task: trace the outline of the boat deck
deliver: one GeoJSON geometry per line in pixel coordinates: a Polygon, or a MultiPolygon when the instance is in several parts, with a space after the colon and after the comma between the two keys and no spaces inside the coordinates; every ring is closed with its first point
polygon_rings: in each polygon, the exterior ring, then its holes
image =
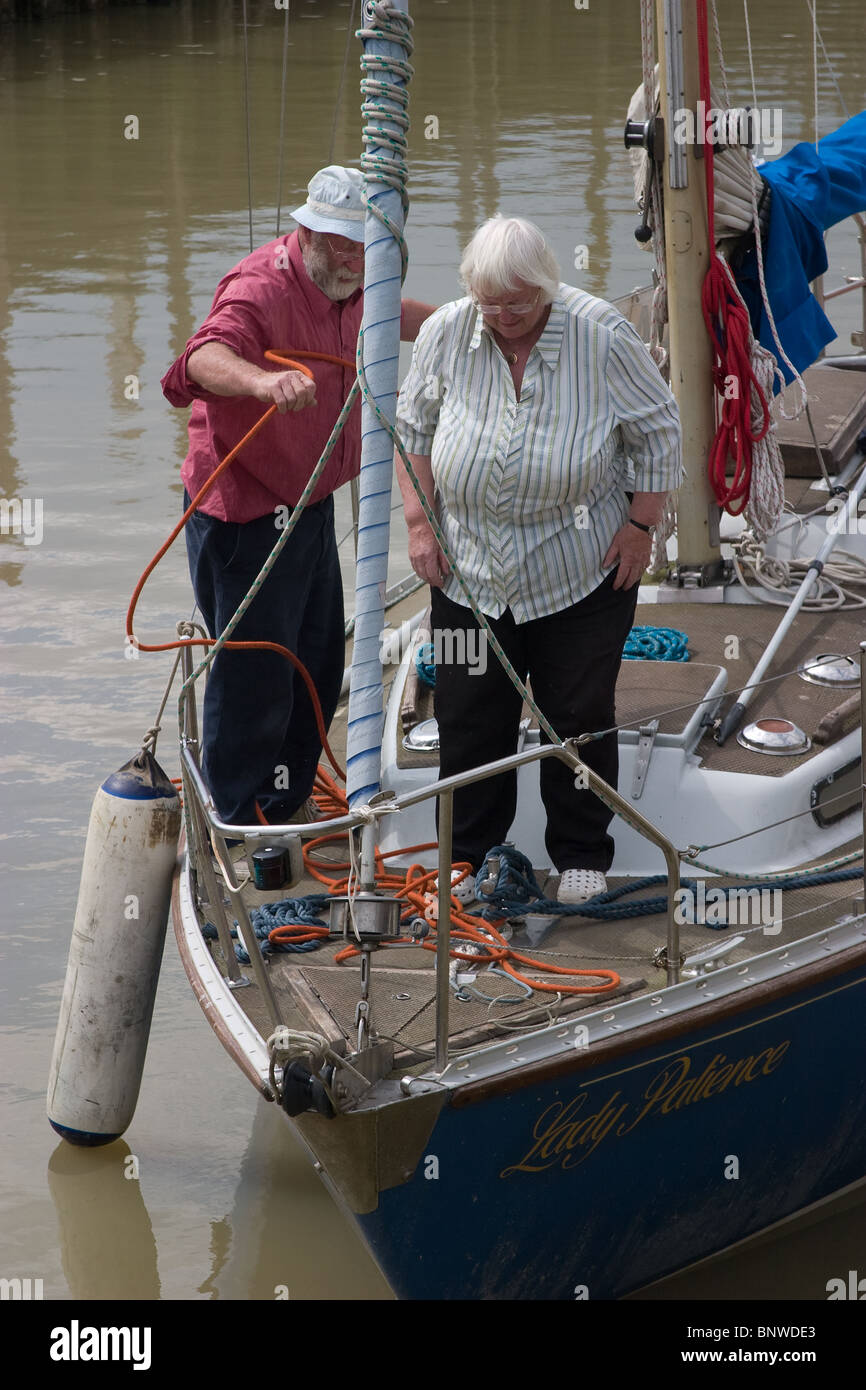
{"type": "MultiPolygon", "coordinates": [[[[597,1007],[607,999],[654,992],[666,985],[665,971],[653,963],[654,954],[667,938],[664,912],[638,917],[621,917],[602,922],[584,917],[534,918],[514,925],[510,945],[523,954],[558,968],[616,971],[622,983],[604,993],[573,995],[535,992],[531,999],[522,997],[520,988],[508,977],[481,968],[473,985],[490,1003],[471,994],[465,1000],[450,993],[449,1030],[454,1048],[470,1047],[506,1033],[517,1026],[543,1025],[579,1010],[597,1007]]],[[[374,951],[371,961],[372,1024],[379,1037],[395,1041],[395,1065],[406,1071],[427,1061],[435,1040],[435,974],[433,954],[419,946],[391,944],[374,951]]],[[[271,955],[268,974],[287,1023],[324,1033],[333,1042],[343,1039],[351,1051],[356,1033],[355,1009],[359,996],[359,958],[335,965],[334,956],[346,943],[337,939],[308,954],[271,955]]],[[[686,957],[715,946],[734,935],[745,939],[724,956],[729,965],[773,947],[788,944],[822,930],[853,909],[855,897],[864,891],[861,877],[841,882],[781,891],[781,931],[772,923],[769,934],[760,923],[737,927],[681,926],[681,950],[686,957]]],[[[263,1038],[272,1030],[262,994],[250,975],[250,983],[234,995],[263,1038]]],[[[249,884],[243,894],[251,907],[286,896],[286,892],[259,893],[249,884]]],[[[666,893],[664,883],[627,895],[629,905],[666,893]]],[[[291,891],[292,897],[322,889],[314,880],[307,880],[291,891]]],[[[556,978],[515,962],[520,972],[555,984],[556,978]]],[[[738,879],[712,879],[711,886],[735,886],[738,879]]],[[[624,879],[608,878],[609,889],[621,886],[624,879]]],[[[588,977],[582,984],[600,983],[588,977]]]]}
{"type": "MultiPolygon", "coordinates": [[[[777,606],[666,602],[638,605],[634,625],[681,630],[688,635],[689,662],[623,662],[617,686],[616,706],[618,726],[636,729],[659,716],[659,734],[681,734],[690,719],[695,705],[706,697],[721,667],[728,668],[727,703],[732,691],[746,685],[784,612],[777,606]],[[730,658],[731,638],[736,640],[738,656],[730,658]]],[[[859,644],[866,634],[863,609],[822,613],[819,628],[813,612],[800,612],[782,643],[771,674],[781,676],[756,691],[743,723],[774,716],[789,718],[812,738],[820,721],[845,702],[853,690],[808,684],[798,673],[799,667],[822,653],[839,653],[859,662],[859,644]]],[[[780,778],[817,755],[822,749],[816,744],[800,756],[770,757],[741,746],[733,735],[720,747],[708,730],[694,749],[704,765],[715,770],[780,778]]],[[[399,766],[436,766],[439,754],[404,750],[398,752],[399,766]]],[[[420,721],[433,716],[432,691],[422,686],[416,690],[414,719],[420,721]]]]}
{"type": "MultiPolygon", "coordinates": [[[[653,957],[666,943],[666,915],[659,913],[600,921],[579,915],[562,918],[535,918],[513,924],[512,948],[537,960],[571,969],[616,971],[620,984],[606,992],[575,995],[535,991],[530,999],[507,975],[479,969],[466,998],[450,994],[450,1037],[455,1050],[600,1004],[609,999],[655,992],[666,984],[665,972],[653,957]]],[[[776,606],[673,601],[638,606],[637,624],[679,628],[689,635],[690,663],[624,662],[617,692],[618,721],[635,727],[662,712],[660,733],[681,734],[693,710],[662,714],[678,705],[693,705],[705,696],[721,667],[727,668],[729,691],[745,683],[782,614],[776,606]],[[739,639],[739,657],[731,659],[729,638],[739,639]]],[[[416,945],[391,944],[374,951],[371,961],[371,1005],[374,1032],[396,1044],[395,1065],[404,1071],[427,1064],[435,1038],[435,974],[433,952],[416,945]]],[[[336,965],[334,957],[345,943],[339,939],[306,954],[275,954],[269,957],[269,976],[286,1023],[322,1033],[354,1051],[360,978],[358,957],[336,965]]],[[[796,668],[822,651],[856,655],[865,630],[862,611],[800,613],[782,647],[775,670],[792,673],[760,689],[749,711],[749,719],[778,713],[796,721],[811,735],[820,719],[853,693],[805,683],[796,668]]],[[[768,932],[755,915],[744,927],[681,926],[681,951],[686,957],[719,945],[734,934],[745,939],[725,956],[729,964],[817,933],[854,909],[855,898],[863,893],[862,878],[781,891],[781,930],[768,932]]],[[[815,755],[816,748],[800,757],[771,758],[743,748],[732,738],[720,749],[706,733],[693,749],[703,764],[718,770],[757,773],[776,779],[815,755]]],[[[234,996],[263,1038],[273,1030],[264,999],[249,970],[250,983],[234,996]]],[[[292,888],[261,894],[249,882],[243,890],[247,906],[324,891],[311,876],[292,888]]],[[[806,479],[788,480],[789,503],[802,512],[819,504],[806,479]]],[[[346,700],[341,702],[330,736],[338,757],[345,748],[346,700]]],[[[388,615],[395,629],[418,608],[418,596],[406,599],[388,615]]],[[[625,897],[628,905],[665,894],[666,885],[657,884],[625,897]]],[[[705,879],[707,887],[750,886],[741,879],[705,879]]],[[[432,714],[429,697],[422,694],[415,718],[432,714]]],[[[345,852],[336,845],[317,852],[344,860],[345,852]]],[[[515,962],[516,969],[530,976],[539,972],[515,962]]],[[[436,766],[437,754],[416,756],[436,766]]],[[[623,879],[609,878],[610,889],[623,885],[623,879]]],[[[201,922],[208,918],[207,903],[199,909],[201,922]]],[[[546,984],[556,984],[555,975],[540,975],[546,984]]],[[[219,963],[219,947],[213,942],[210,949],[219,963]]],[[[834,856],[858,844],[833,849],[834,856]]],[[[242,845],[231,856],[244,859],[242,845]]],[[[599,983],[590,975],[581,984],[599,983]]]]}

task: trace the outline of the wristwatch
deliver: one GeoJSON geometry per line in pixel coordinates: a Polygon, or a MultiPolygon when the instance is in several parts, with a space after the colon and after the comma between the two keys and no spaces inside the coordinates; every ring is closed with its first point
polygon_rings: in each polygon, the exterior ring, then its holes
{"type": "Polygon", "coordinates": [[[626,520],[632,525],[641,531],[647,534],[652,534],[652,527],[637,521],[630,517],[626,520]]]}

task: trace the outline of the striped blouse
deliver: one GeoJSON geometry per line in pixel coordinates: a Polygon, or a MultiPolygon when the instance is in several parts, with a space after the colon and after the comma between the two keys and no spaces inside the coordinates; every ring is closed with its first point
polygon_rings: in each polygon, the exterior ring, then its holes
{"type": "MultiPolygon", "coordinates": [[[[401,387],[396,426],[407,452],[431,456],[441,524],[461,572],[484,614],[497,618],[508,607],[518,624],[559,612],[591,593],[608,573],[602,562],[610,543],[629,513],[625,491],[662,492],[678,487],[682,478],[679,419],[676,403],[637,333],[612,305],[561,283],[544,329],[529,356],[518,401],[507,362],[468,297],[442,306],[423,324],[414,347],[411,367],[401,387]]],[[[452,574],[443,588],[448,597],[465,605],[465,597],[452,574]]]]}

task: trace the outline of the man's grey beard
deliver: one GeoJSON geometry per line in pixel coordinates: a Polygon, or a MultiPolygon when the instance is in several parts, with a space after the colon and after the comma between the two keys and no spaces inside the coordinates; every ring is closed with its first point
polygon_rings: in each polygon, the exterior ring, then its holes
{"type": "Polygon", "coordinates": [[[342,269],[330,270],[327,253],[317,241],[315,232],[307,246],[301,248],[302,257],[309,279],[332,301],[340,301],[348,298],[363,285],[364,276],[342,269]]]}

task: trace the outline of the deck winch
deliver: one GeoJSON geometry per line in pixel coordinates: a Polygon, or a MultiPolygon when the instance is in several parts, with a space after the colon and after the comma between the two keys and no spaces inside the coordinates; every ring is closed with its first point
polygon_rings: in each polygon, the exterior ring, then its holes
{"type": "Polygon", "coordinates": [[[404,904],[397,899],[372,892],[360,891],[353,894],[334,898],[331,902],[329,924],[331,934],[374,942],[385,939],[401,936],[400,917],[404,904]]]}

